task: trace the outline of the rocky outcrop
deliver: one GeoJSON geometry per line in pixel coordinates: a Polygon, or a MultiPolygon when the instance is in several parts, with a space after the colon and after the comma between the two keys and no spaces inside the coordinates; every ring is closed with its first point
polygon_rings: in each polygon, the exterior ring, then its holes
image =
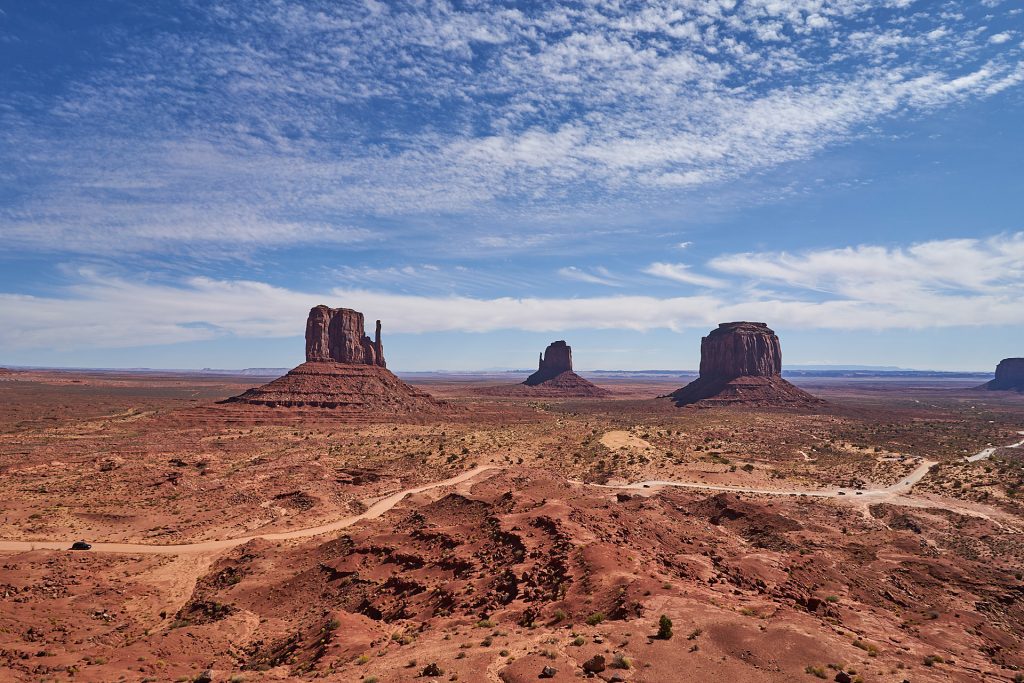
{"type": "Polygon", "coordinates": [[[743,376],[773,377],[781,375],[781,349],[778,336],[765,323],[755,322],[732,322],[721,324],[701,341],[700,377],[730,378],[743,376]]]}
{"type": "Polygon", "coordinates": [[[551,343],[540,356],[538,370],[527,378],[518,388],[518,394],[514,389],[505,393],[505,395],[525,395],[541,397],[565,397],[596,398],[607,397],[612,393],[577,375],[572,368],[572,349],[563,339],[551,343]]]}
{"type": "Polygon", "coordinates": [[[540,354],[538,370],[532,374],[521,384],[480,387],[470,393],[489,396],[536,398],[603,398],[611,395],[610,391],[604,389],[581,377],[572,370],[572,355],[571,348],[563,339],[552,343],[540,354]]]}
{"type": "Polygon", "coordinates": [[[381,321],[377,319],[374,341],[365,335],[363,313],[345,308],[330,308],[320,304],[309,311],[306,327],[306,360],[313,362],[334,362],[385,367],[381,338],[381,321]]]}
{"type": "Polygon", "coordinates": [[[540,356],[538,370],[527,378],[523,384],[535,386],[552,379],[566,372],[573,372],[571,347],[562,339],[551,343],[540,356]]]}
{"type": "Polygon", "coordinates": [[[698,379],[669,395],[678,406],[693,405],[700,407],[734,404],[768,407],[775,406],[811,406],[824,403],[781,378],[781,348],[778,336],[763,322],[731,322],[722,324],[701,340],[700,374],[698,379]]]}
{"type": "Polygon", "coordinates": [[[424,392],[405,383],[391,372],[379,366],[316,361],[301,364],[283,376],[267,384],[253,388],[227,401],[281,408],[312,407],[366,415],[379,414],[383,416],[408,413],[441,413],[445,405],[424,392]]]}
{"type": "Polygon", "coordinates": [[[225,403],[238,403],[278,408],[312,407],[323,408],[363,417],[382,416],[410,413],[435,413],[447,410],[448,405],[407,384],[386,369],[381,342],[381,322],[377,320],[374,340],[365,335],[363,313],[345,308],[330,308],[322,305],[311,308],[306,325],[306,362],[271,382],[229,399],[225,403]]]}
{"type": "Polygon", "coordinates": [[[1024,392],[1024,358],[1007,358],[1000,361],[995,372],[995,378],[981,387],[990,390],[998,390],[1024,392]]]}

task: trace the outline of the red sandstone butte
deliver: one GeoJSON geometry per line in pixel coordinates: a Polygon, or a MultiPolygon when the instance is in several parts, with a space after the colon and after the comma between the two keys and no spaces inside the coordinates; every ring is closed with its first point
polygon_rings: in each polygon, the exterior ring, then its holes
{"type": "Polygon", "coordinates": [[[742,322],[723,323],[701,340],[700,376],[694,381],[669,395],[678,406],[691,405],[706,407],[734,404],[756,406],[809,406],[822,404],[821,400],[799,389],[781,377],[781,348],[778,336],[763,322],[742,322]]]}
{"type": "Polygon", "coordinates": [[[386,368],[381,338],[381,322],[377,320],[374,340],[365,335],[363,313],[345,308],[331,308],[321,305],[311,309],[306,324],[306,362],[292,369],[285,375],[265,385],[251,389],[226,401],[273,407],[306,407],[329,408],[361,415],[441,412],[447,405],[405,383],[386,368]]]}
{"type": "Polygon", "coordinates": [[[545,351],[540,354],[538,370],[527,378],[523,383],[531,387],[552,379],[565,372],[572,372],[572,355],[571,348],[563,339],[549,344],[545,351]]]}
{"type": "Polygon", "coordinates": [[[1015,391],[1024,393],[1024,358],[1005,358],[999,362],[996,369],[994,379],[980,387],[989,390],[996,390],[1015,391]]]}
{"type": "Polygon", "coordinates": [[[601,397],[610,395],[609,391],[601,388],[576,374],[572,368],[572,350],[563,339],[551,343],[540,356],[538,370],[527,378],[522,384],[533,389],[536,394],[545,393],[545,395],[575,397],[601,397]]]}
{"type": "Polygon", "coordinates": [[[306,361],[333,361],[341,363],[371,365],[386,367],[384,359],[381,338],[381,320],[376,321],[375,339],[371,341],[364,333],[364,317],[362,313],[348,308],[330,308],[321,304],[311,309],[306,323],[306,361]]]}

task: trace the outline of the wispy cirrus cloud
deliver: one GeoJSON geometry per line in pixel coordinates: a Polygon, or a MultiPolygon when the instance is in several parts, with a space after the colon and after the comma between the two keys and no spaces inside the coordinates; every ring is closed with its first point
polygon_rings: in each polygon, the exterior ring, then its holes
{"type": "Polygon", "coordinates": [[[586,283],[612,287],[621,287],[624,283],[606,268],[602,267],[595,267],[589,270],[582,269],[575,266],[569,266],[558,269],[558,274],[562,277],[568,279],[586,283]]]}
{"type": "MultiPolygon", "coordinates": [[[[549,2],[473,4],[266,1],[181,4],[175,17],[160,7],[135,8],[153,29],[141,34],[130,22],[76,31],[76,40],[89,41],[77,67],[39,74],[10,59],[0,100],[0,163],[7,192],[0,233],[25,249],[158,249],[193,240],[270,246],[363,239],[366,231],[399,232],[398,219],[410,216],[497,217],[526,226],[533,215],[621,203],[631,206],[671,205],[687,192],[764,171],[867,135],[884,122],[998,94],[1024,81],[1024,57],[1012,31],[991,28],[1008,20],[1003,10],[955,0],[936,8],[908,1],[801,0],[797,2],[680,3],[669,0],[605,4],[549,2]]],[[[536,248],[539,239],[496,232],[484,221],[444,222],[421,237],[444,245],[455,232],[484,248],[536,248]]]]}
{"type": "Polygon", "coordinates": [[[643,272],[650,275],[679,283],[705,287],[720,287],[725,284],[723,280],[695,273],[687,264],[655,262],[649,265],[643,272]]]}

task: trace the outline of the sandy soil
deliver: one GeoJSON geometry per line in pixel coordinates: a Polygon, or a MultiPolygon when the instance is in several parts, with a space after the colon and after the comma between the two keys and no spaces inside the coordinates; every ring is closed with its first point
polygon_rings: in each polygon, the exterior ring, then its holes
{"type": "Polygon", "coordinates": [[[0,391],[0,680],[193,680],[209,669],[213,680],[535,681],[548,666],[553,680],[577,680],[598,654],[605,659],[604,681],[811,681],[843,674],[861,681],[1011,681],[1024,662],[1024,540],[1020,491],[1024,489],[1023,400],[978,394],[957,385],[826,381],[801,385],[830,401],[818,411],[689,410],[652,398],[670,392],[673,379],[613,381],[611,400],[541,400],[482,398],[471,390],[493,378],[431,378],[420,387],[445,396],[459,408],[455,414],[379,422],[335,418],[321,411],[237,408],[214,403],[262,379],[178,375],[38,372],[6,375],[0,391]],[[662,614],[674,623],[671,640],[656,636],[662,614]],[[95,543],[89,553],[66,550],[79,537],[95,543]]]}

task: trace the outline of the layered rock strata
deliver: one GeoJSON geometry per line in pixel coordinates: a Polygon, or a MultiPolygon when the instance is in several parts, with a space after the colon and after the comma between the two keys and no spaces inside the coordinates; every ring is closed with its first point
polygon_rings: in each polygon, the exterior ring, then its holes
{"type": "Polygon", "coordinates": [[[375,337],[372,341],[364,332],[364,317],[362,313],[348,308],[330,308],[321,304],[311,309],[307,319],[306,330],[306,361],[332,361],[342,363],[369,365],[385,367],[381,338],[381,320],[376,321],[375,337]]]}
{"type": "Polygon", "coordinates": [[[374,340],[365,335],[363,313],[345,308],[331,308],[322,305],[311,308],[306,325],[306,361],[281,377],[226,401],[272,407],[308,407],[325,408],[367,416],[425,412],[434,413],[445,410],[447,405],[402,381],[386,368],[381,338],[381,322],[377,320],[374,340]]]}
{"type": "Polygon", "coordinates": [[[809,406],[824,403],[781,378],[781,347],[778,336],[764,322],[725,322],[702,339],[700,373],[698,379],[669,395],[678,406],[695,405],[699,407],[734,404],[757,406],[809,406]]]}
{"type": "Polygon", "coordinates": [[[1015,391],[1024,393],[1024,358],[1007,358],[1000,361],[995,372],[995,378],[981,387],[990,390],[1015,391]]]}
{"type": "Polygon", "coordinates": [[[527,378],[522,384],[530,388],[530,393],[534,395],[577,397],[602,397],[610,395],[610,392],[581,377],[573,371],[571,347],[562,339],[551,343],[540,356],[538,370],[527,378]]]}
{"type": "Polygon", "coordinates": [[[551,342],[539,358],[538,370],[528,377],[523,383],[529,386],[535,386],[553,379],[566,372],[572,372],[572,356],[571,347],[563,340],[551,342]]]}

